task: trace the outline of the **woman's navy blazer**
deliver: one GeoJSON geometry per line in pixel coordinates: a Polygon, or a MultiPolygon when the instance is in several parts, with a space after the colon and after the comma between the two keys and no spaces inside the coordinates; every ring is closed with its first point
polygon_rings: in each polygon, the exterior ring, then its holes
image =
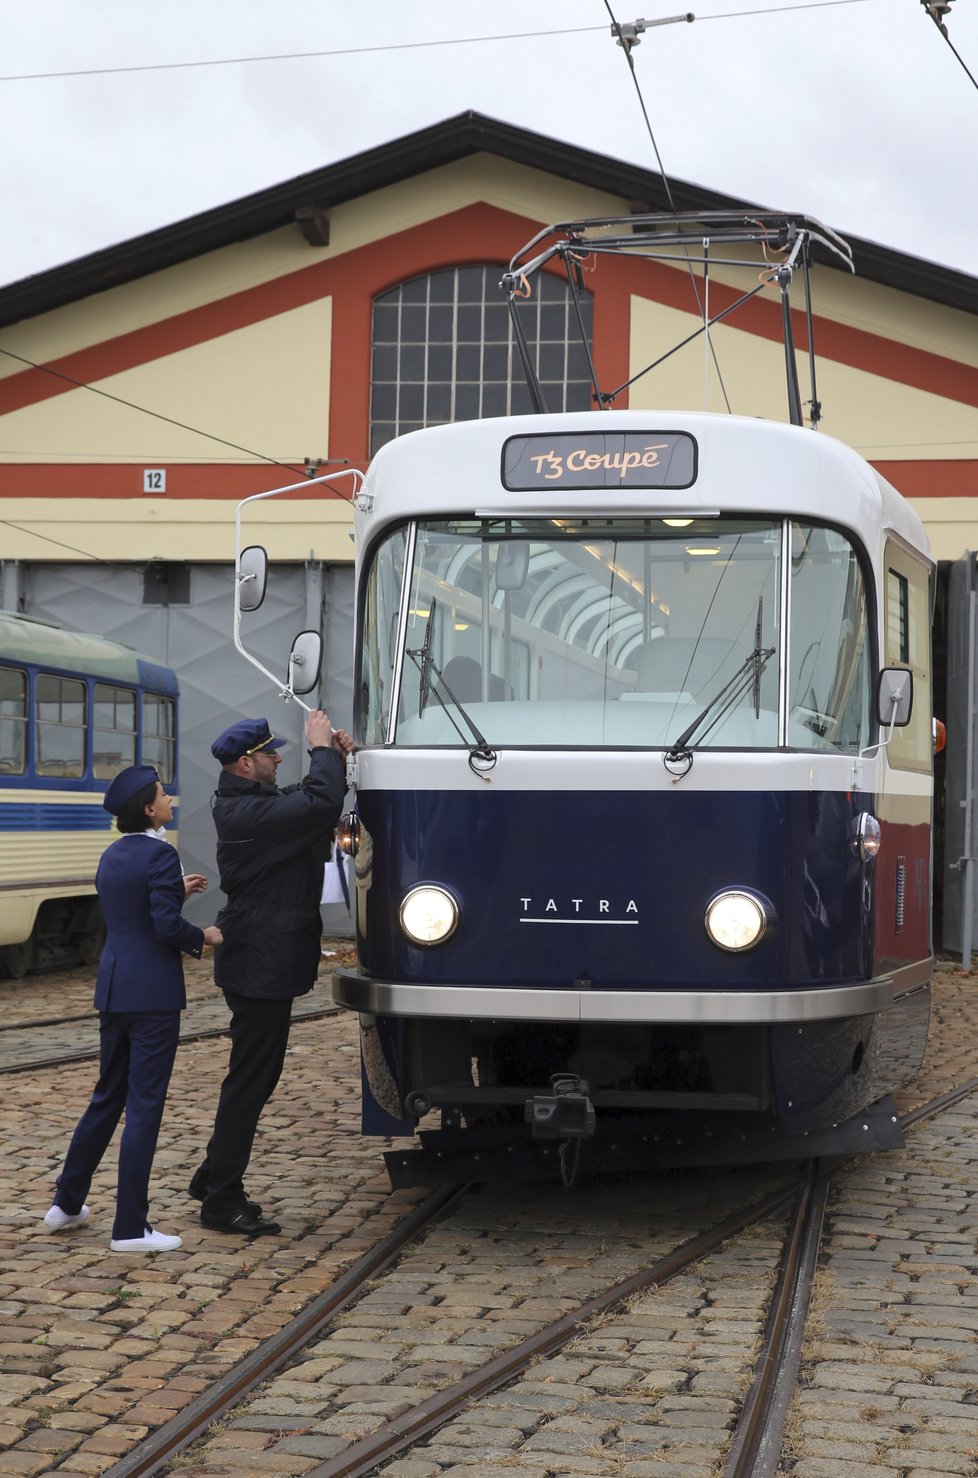
{"type": "Polygon", "coordinates": [[[181,951],[200,959],[204,943],[203,930],[183,919],[181,911],[185,900],[185,888],[177,852],[170,842],[144,833],[123,836],[104,851],[97,870],[96,884],[107,928],[107,940],[99,962],[94,1003],[99,1011],[138,1012],[181,1010],[186,1004],[181,951]]]}

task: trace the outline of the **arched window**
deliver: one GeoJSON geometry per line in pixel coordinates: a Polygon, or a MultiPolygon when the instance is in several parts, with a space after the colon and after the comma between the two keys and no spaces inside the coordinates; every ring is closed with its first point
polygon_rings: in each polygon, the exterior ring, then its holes
{"type": "MultiPolygon", "coordinates": [[[[491,416],[528,413],[532,410],[505,298],[498,284],[503,269],[496,265],[474,265],[438,271],[406,281],[373,300],[371,407],[371,455],[395,436],[426,426],[491,416]]],[[[549,411],[592,409],[592,391],[575,308],[567,282],[542,272],[534,278],[532,298],[520,304],[521,321],[540,379],[549,411]]],[[[589,344],[591,339],[592,309],[590,293],[581,294],[582,315],[589,344]]]]}

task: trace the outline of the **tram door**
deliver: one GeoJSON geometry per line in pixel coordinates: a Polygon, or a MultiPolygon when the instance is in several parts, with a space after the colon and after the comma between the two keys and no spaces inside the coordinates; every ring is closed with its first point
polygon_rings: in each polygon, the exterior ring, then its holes
{"type": "Polygon", "coordinates": [[[875,946],[879,969],[894,969],[931,955],[932,775],[933,771],[930,568],[894,541],[887,542],[880,593],[884,604],[883,666],[904,667],[913,672],[913,699],[910,723],[894,730],[886,751],[884,792],[877,800],[877,814],[882,830],[882,844],[875,865],[875,946]]]}

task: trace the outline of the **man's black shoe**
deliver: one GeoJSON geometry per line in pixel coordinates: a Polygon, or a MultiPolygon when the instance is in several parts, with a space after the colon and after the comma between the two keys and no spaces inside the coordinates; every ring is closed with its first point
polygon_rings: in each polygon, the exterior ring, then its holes
{"type": "MultiPolygon", "coordinates": [[[[207,1190],[206,1182],[201,1177],[199,1169],[193,1177],[187,1189],[188,1194],[197,1201],[203,1202],[206,1198],[207,1190]]],[[[262,1220],[262,1208],[259,1203],[247,1199],[244,1205],[250,1216],[257,1220],[262,1220]]]]}
{"type": "Polygon", "coordinates": [[[247,1209],[243,1208],[220,1216],[206,1216],[202,1210],[200,1219],[202,1227],[229,1234],[253,1237],[264,1235],[279,1235],[281,1231],[280,1225],[276,1222],[251,1215],[247,1209]]]}

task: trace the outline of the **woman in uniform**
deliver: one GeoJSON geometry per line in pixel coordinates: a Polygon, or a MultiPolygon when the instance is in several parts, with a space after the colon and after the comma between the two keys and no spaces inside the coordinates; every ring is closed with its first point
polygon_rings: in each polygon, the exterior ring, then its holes
{"type": "Polygon", "coordinates": [[[74,1131],[52,1205],[43,1220],[54,1231],[80,1226],[90,1215],[85,1200],[92,1178],[125,1111],[125,1124],[120,1143],[116,1209],[110,1244],[113,1251],[157,1252],[180,1248],[181,1238],[158,1231],[149,1223],[148,1184],[179,1035],[180,1012],[186,1004],[181,952],[200,958],[204,947],[222,943],[218,927],[197,928],[181,917],[184,899],[207,888],[206,878],[196,873],[183,877],[175,848],[166,840],[164,826],[172,820],[173,806],[153,767],[142,765],[125,768],[108,787],[103,804],[114,817],[121,837],[103,852],[95,883],[105,918],[107,938],[99,963],[94,1003],[100,1014],[100,1075],[89,1105],[74,1131]]]}

